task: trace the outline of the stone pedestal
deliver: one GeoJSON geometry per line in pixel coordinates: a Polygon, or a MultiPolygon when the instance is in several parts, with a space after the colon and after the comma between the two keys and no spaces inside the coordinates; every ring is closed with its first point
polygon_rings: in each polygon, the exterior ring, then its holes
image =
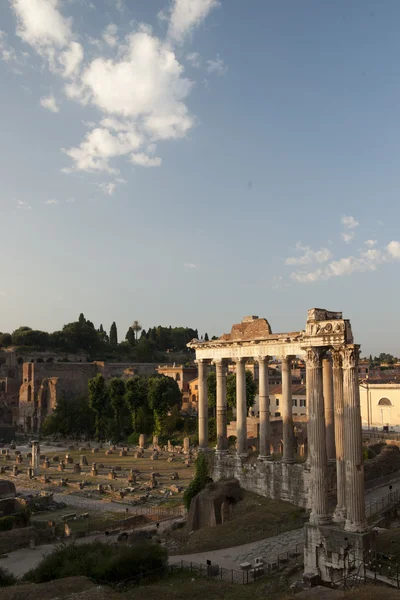
{"type": "Polygon", "coordinates": [[[63,462],[60,462],[57,469],[59,472],[63,472],[65,470],[65,466],[63,462]]]}
{"type": "Polygon", "coordinates": [[[304,579],[314,585],[321,582],[328,583],[343,583],[343,579],[351,572],[363,576],[365,560],[369,550],[374,550],[375,544],[375,532],[371,531],[363,533],[352,533],[345,531],[341,525],[317,526],[307,523],[304,527],[305,540],[304,553],[304,579]]]}
{"type": "Polygon", "coordinates": [[[186,437],[183,440],[183,450],[185,454],[189,453],[190,449],[190,438],[186,437]]]}
{"type": "Polygon", "coordinates": [[[119,452],[119,456],[121,457],[125,457],[127,456],[127,452],[126,450],[122,450],[119,452]]]}
{"type": "Polygon", "coordinates": [[[146,444],[146,435],[144,434],[140,434],[139,439],[139,447],[143,449],[145,448],[146,444]]]}
{"type": "Polygon", "coordinates": [[[113,480],[117,478],[117,476],[114,470],[113,469],[108,473],[107,477],[109,480],[113,480]]]}
{"type": "Polygon", "coordinates": [[[68,454],[67,453],[65,460],[66,464],[73,464],[74,460],[73,461],[73,457],[68,454]]]}
{"type": "Polygon", "coordinates": [[[88,464],[87,458],[86,455],[81,455],[80,460],[80,464],[83,468],[83,466],[87,466],[88,464]]]}
{"type": "Polygon", "coordinates": [[[74,466],[73,472],[77,474],[80,474],[81,472],[81,467],[79,463],[76,463],[74,466]]]}

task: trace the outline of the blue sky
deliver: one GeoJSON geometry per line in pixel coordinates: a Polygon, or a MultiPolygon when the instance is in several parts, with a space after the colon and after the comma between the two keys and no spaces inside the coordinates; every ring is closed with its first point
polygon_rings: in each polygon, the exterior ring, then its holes
{"type": "Polygon", "coordinates": [[[139,319],[145,328],[156,324],[197,326],[202,333],[221,334],[248,313],[267,317],[274,332],[304,329],[307,309],[315,306],[344,311],[365,354],[387,351],[400,355],[398,310],[400,253],[399,202],[400,37],[398,33],[400,6],[397,0],[338,0],[329,3],[316,0],[5,0],[0,3],[0,149],[2,249],[0,289],[0,331],[10,331],[22,324],[53,331],[82,313],[107,329],[115,319],[122,338],[133,319],[139,319]]]}

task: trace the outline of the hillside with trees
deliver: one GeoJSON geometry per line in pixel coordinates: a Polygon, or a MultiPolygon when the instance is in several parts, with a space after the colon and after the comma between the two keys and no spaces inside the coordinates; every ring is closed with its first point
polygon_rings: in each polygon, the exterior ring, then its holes
{"type": "Polygon", "coordinates": [[[125,335],[121,337],[114,320],[108,333],[101,323],[97,329],[93,322],[88,319],[81,313],[77,321],[64,325],[61,330],[51,333],[22,326],[11,333],[0,333],[0,348],[16,347],[21,352],[25,349],[31,351],[47,351],[75,353],[83,352],[88,355],[88,360],[126,360],[140,362],[167,361],[170,353],[172,362],[177,354],[186,355],[189,362],[193,357],[193,352],[186,347],[187,342],[199,337],[198,330],[186,327],[165,327],[161,326],[151,327],[146,331],[138,320],[134,320],[125,335]]]}

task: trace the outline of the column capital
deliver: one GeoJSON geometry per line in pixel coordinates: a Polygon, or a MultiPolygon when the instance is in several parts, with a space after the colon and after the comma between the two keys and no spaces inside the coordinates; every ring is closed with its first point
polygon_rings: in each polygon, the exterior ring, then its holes
{"type": "Polygon", "coordinates": [[[360,346],[355,344],[346,346],[341,349],[341,353],[342,363],[343,369],[348,369],[357,367],[358,365],[360,350],[360,346]]]}
{"type": "Polygon", "coordinates": [[[308,347],[304,350],[306,350],[306,356],[305,360],[307,368],[321,368],[322,364],[322,357],[324,348],[314,347],[308,347]]]}
{"type": "Polygon", "coordinates": [[[284,355],[276,357],[282,362],[290,362],[294,360],[296,358],[295,355],[284,355]]]}
{"type": "Polygon", "coordinates": [[[217,358],[212,360],[212,364],[216,365],[217,366],[224,366],[228,364],[229,359],[221,358],[217,358]]]}
{"type": "Polygon", "coordinates": [[[258,356],[254,359],[259,363],[268,363],[271,357],[269,356],[258,356]]]}
{"type": "Polygon", "coordinates": [[[244,365],[247,361],[247,357],[236,357],[232,359],[236,364],[240,364],[244,363],[244,365]]]}
{"type": "Polygon", "coordinates": [[[195,362],[196,364],[201,365],[206,365],[210,363],[210,361],[209,359],[205,359],[201,358],[202,359],[196,359],[195,362]]]}

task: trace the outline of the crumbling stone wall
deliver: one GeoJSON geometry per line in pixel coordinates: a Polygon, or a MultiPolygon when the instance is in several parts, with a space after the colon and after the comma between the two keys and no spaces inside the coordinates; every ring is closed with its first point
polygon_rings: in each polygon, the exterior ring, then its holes
{"type": "Polygon", "coordinates": [[[222,523],[229,519],[231,511],[231,507],[243,499],[243,492],[237,479],[209,484],[197,495],[192,499],[189,512],[187,525],[188,531],[192,531],[206,527],[213,527],[222,523]]]}
{"type": "MultiPolygon", "coordinates": [[[[306,464],[287,464],[280,461],[254,461],[248,460],[238,461],[235,455],[228,455],[216,458],[212,476],[215,481],[227,478],[236,478],[244,489],[272,499],[279,499],[290,502],[295,505],[306,509],[311,508],[311,482],[310,471],[306,464]]],[[[329,464],[329,499],[333,508],[336,497],[336,469],[334,464],[329,464]]]]}

